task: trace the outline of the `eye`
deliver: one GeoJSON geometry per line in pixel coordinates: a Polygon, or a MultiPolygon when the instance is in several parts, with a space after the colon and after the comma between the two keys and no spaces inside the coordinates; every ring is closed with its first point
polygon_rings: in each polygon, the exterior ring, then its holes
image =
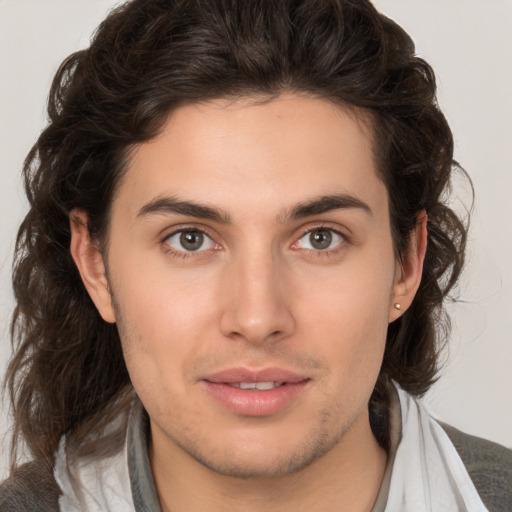
{"type": "Polygon", "coordinates": [[[216,245],[212,239],[200,230],[191,229],[189,230],[182,230],[174,233],[165,239],[165,243],[173,250],[181,252],[198,252],[214,248],[216,245]]]}
{"type": "Polygon", "coordinates": [[[334,230],[326,228],[316,228],[305,233],[298,241],[299,248],[321,251],[324,251],[337,248],[344,240],[344,237],[339,233],[334,230]]]}

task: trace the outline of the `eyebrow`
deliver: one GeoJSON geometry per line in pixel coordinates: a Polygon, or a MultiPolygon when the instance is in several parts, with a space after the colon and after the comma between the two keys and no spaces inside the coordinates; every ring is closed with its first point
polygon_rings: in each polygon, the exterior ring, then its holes
{"type": "Polygon", "coordinates": [[[339,209],[359,209],[373,217],[373,212],[368,204],[356,197],[349,194],[338,194],[328,195],[306,202],[301,202],[294,206],[289,213],[287,213],[283,219],[279,218],[280,222],[284,222],[288,219],[297,219],[320,214],[339,209]]]}
{"type": "Polygon", "coordinates": [[[230,224],[230,215],[216,208],[188,201],[180,200],[173,197],[159,197],[145,204],[138,212],[137,217],[143,217],[154,214],[180,214],[193,217],[216,221],[222,224],[230,224]]]}
{"type": "MultiPolygon", "coordinates": [[[[216,208],[189,201],[181,200],[174,197],[158,197],[144,205],[138,212],[137,217],[144,217],[149,215],[168,214],[180,214],[193,217],[216,221],[222,224],[229,224],[231,219],[228,213],[216,208]]],[[[291,220],[317,215],[331,211],[341,209],[359,209],[372,216],[373,212],[367,203],[349,194],[336,194],[324,196],[305,202],[298,203],[283,216],[278,216],[277,220],[281,223],[291,220]]]]}

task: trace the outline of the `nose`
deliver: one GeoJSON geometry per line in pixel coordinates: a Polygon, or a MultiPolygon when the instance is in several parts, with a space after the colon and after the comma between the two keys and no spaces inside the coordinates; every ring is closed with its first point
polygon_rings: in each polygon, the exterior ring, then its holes
{"type": "Polygon", "coordinates": [[[273,258],[271,254],[259,255],[253,254],[245,258],[241,258],[231,266],[230,271],[226,273],[224,288],[225,293],[222,301],[224,305],[220,321],[222,334],[233,339],[243,339],[252,344],[262,344],[268,342],[275,342],[288,337],[295,331],[295,321],[291,309],[291,290],[287,288],[283,269],[277,258],[273,258]]]}

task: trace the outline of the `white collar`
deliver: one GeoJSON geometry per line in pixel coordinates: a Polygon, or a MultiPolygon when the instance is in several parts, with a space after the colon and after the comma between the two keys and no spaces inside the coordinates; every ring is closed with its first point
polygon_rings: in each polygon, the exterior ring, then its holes
{"type": "MultiPolygon", "coordinates": [[[[460,457],[444,430],[420,402],[396,385],[396,394],[392,399],[391,452],[389,465],[380,494],[373,512],[488,512],[480,498],[460,457]]],[[[55,465],[55,478],[63,493],[59,502],[61,510],[68,512],[107,511],[137,512],[132,495],[132,485],[154,494],[149,500],[157,506],[158,499],[153,485],[139,485],[138,480],[145,475],[151,480],[151,471],[146,449],[147,441],[142,424],[147,420],[142,406],[137,398],[128,420],[123,416],[111,430],[122,430],[121,422],[128,422],[127,435],[106,457],[81,458],[71,464],[66,453],[66,439],[61,439],[55,465]]]]}

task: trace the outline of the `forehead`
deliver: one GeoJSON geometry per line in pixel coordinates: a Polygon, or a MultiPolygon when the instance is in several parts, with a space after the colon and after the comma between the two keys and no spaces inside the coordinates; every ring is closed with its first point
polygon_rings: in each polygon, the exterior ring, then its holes
{"type": "Polygon", "coordinates": [[[309,197],[343,193],[347,193],[373,203],[387,203],[387,193],[384,185],[378,176],[373,154],[370,121],[366,114],[334,104],[326,100],[289,94],[264,102],[251,98],[215,100],[181,106],[172,112],[159,135],[150,141],[138,145],[133,151],[115,201],[124,202],[130,216],[134,216],[144,203],[159,196],[176,196],[229,209],[245,206],[253,211],[273,211],[276,215],[309,197]]]}

